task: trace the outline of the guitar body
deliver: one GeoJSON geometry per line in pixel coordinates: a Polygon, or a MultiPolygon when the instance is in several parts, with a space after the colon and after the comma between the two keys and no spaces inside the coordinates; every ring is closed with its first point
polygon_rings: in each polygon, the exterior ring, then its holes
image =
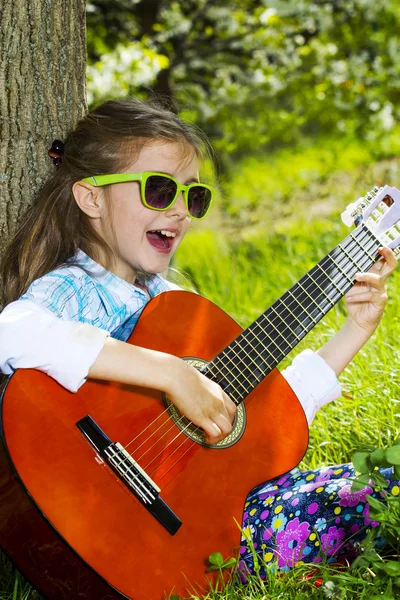
{"type": "MultiPolygon", "coordinates": [[[[244,502],[248,493],[255,485],[292,469],[303,458],[308,442],[308,428],[301,405],[281,374],[275,368],[245,400],[245,413],[238,417],[232,440],[219,447],[208,447],[183,433],[167,410],[161,392],[125,385],[91,380],[85,383],[76,394],[70,393],[41,371],[19,369],[8,381],[3,392],[1,409],[2,443],[0,450],[0,544],[16,565],[45,596],[52,600],[113,600],[125,597],[134,600],[161,600],[174,593],[187,597],[192,592],[205,593],[213,576],[206,573],[208,555],[220,551],[224,558],[237,555],[244,502]],[[183,523],[174,535],[167,531],[98,455],[76,424],[86,416],[90,416],[111,440],[121,443],[160,488],[160,496],[183,523]]],[[[224,349],[242,330],[233,320],[214,304],[190,292],[172,291],[156,296],[146,307],[128,343],[208,362],[224,349]]]]}

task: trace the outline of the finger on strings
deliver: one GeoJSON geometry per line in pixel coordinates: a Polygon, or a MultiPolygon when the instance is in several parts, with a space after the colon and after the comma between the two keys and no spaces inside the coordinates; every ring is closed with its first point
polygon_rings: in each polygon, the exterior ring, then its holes
{"type": "Polygon", "coordinates": [[[353,295],[346,296],[346,300],[354,304],[357,303],[374,302],[372,303],[377,304],[384,303],[387,299],[387,295],[385,292],[377,291],[376,292],[372,291],[365,291],[367,292],[355,293],[351,294],[353,295]]]}
{"type": "Polygon", "coordinates": [[[396,257],[391,249],[386,247],[383,247],[378,249],[379,254],[383,257],[384,261],[382,269],[380,274],[387,276],[395,270],[398,264],[396,257]]]}
{"type": "Polygon", "coordinates": [[[202,427],[206,436],[207,443],[214,443],[223,437],[222,432],[219,426],[214,422],[209,419],[202,424],[202,427]]]}
{"type": "Polygon", "coordinates": [[[232,425],[230,419],[225,416],[227,415],[221,413],[221,414],[217,415],[213,417],[214,424],[216,424],[220,431],[222,433],[224,437],[229,434],[232,430],[232,425]]]}
{"type": "Polygon", "coordinates": [[[381,274],[381,273],[386,261],[382,256],[367,272],[370,273],[376,273],[381,274]]]}
{"type": "Polygon", "coordinates": [[[383,277],[378,273],[373,273],[370,272],[366,273],[357,273],[354,277],[358,283],[369,285],[375,289],[379,290],[383,290],[385,285],[385,279],[387,279],[383,277]]]}

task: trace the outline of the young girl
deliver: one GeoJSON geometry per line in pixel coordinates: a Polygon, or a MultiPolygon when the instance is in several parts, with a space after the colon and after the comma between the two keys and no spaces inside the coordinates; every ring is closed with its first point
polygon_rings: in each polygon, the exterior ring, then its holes
{"type": "MultiPolygon", "coordinates": [[[[46,373],[74,393],[91,377],[163,390],[183,415],[205,430],[207,443],[215,444],[230,433],[236,407],[221,387],[175,356],[124,343],[128,339],[147,301],[158,293],[177,288],[159,274],[166,271],[193,218],[204,218],[210,207],[213,192],[210,187],[199,183],[199,162],[211,149],[200,132],[160,106],[132,100],[108,101],[88,114],[69,135],[66,143],[54,142],[50,153],[57,167],[11,242],[3,260],[2,269],[5,308],[0,316],[0,369],[8,375],[18,368],[36,368],[46,373]]],[[[373,491],[367,486],[362,492],[351,493],[348,478],[355,474],[351,464],[301,473],[295,470],[274,481],[261,484],[249,493],[243,520],[242,558],[251,571],[254,565],[249,540],[266,563],[277,559],[280,567],[287,568],[299,561],[321,561],[321,550],[331,560],[348,551],[369,522],[365,495],[373,491]]],[[[306,349],[283,374],[298,397],[310,424],[318,408],[340,396],[339,374],[369,338],[380,321],[387,299],[385,281],[397,264],[390,249],[381,249],[382,260],[368,273],[356,275],[358,283],[347,296],[348,318],[341,330],[316,353],[306,349]]]]}

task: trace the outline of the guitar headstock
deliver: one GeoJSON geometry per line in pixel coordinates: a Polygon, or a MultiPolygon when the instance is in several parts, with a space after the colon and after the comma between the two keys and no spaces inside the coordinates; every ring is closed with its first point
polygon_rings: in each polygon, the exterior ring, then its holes
{"type": "Polygon", "coordinates": [[[396,187],[386,186],[380,188],[376,187],[365,195],[346,207],[346,209],[341,216],[344,223],[349,226],[354,224],[358,226],[363,220],[377,237],[382,241],[382,245],[389,247],[393,250],[396,255],[400,255],[400,192],[396,187]]]}

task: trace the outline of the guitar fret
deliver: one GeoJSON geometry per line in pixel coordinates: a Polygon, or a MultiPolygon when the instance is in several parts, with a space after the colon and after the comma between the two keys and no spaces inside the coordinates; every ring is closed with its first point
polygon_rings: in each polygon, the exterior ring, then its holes
{"type": "Polygon", "coordinates": [[[224,388],[227,393],[234,396],[235,404],[240,403],[246,396],[303,338],[337,302],[353,284],[356,271],[366,270],[379,258],[371,256],[380,244],[367,227],[359,226],[356,231],[349,235],[298,282],[262,314],[214,359],[205,368],[224,388]]]}
{"type": "Polygon", "coordinates": [[[358,238],[353,238],[353,236],[351,236],[351,237],[363,252],[367,255],[370,260],[374,261],[376,259],[372,256],[371,256],[369,252],[363,248],[357,239],[358,238]]]}
{"type": "Polygon", "coordinates": [[[348,257],[353,263],[356,267],[356,268],[359,272],[360,268],[359,265],[355,262],[351,256],[344,250],[340,244],[338,246],[348,257]]]}
{"type": "MultiPolygon", "coordinates": [[[[244,389],[246,389],[244,385],[242,384],[238,378],[234,376],[230,369],[227,367],[226,367],[229,373],[233,375],[233,376],[239,383],[244,389]]],[[[252,382],[245,376],[244,371],[240,371],[242,372],[239,372],[241,376],[243,376],[250,385],[252,385],[252,382]]],[[[235,358],[239,357],[238,356],[236,353],[235,358]]],[[[232,348],[231,351],[235,353],[235,352],[232,348]]],[[[240,358],[240,362],[244,362],[241,360],[240,358]]]]}
{"type": "Polygon", "coordinates": [[[325,313],[325,312],[319,305],[311,296],[307,291],[301,284],[301,279],[297,284],[307,295],[317,307],[321,312],[323,316],[325,313]]]}
{"type": "Polygon", "coordinates": [[[337,263],[333,257],[331,255],[330,258],[332,261],[340,271],[341,272],[342,272],[345,278],[346,278],[352,285],[353,281],[352,279],[348,277],[347,273],[345,273],[337,263]]]}
{"type": "Polygon", "coordinates": [[[281,315],[275,310],[273,304],[270,308],[280,319],[284,324],[287,329],[300,341],[301,340],[293,330],[287,324],[281,315]]]}
{"type": "MultiPolygon", "coordinates": [[[[286,353],[286,352],[281,349],[281,348],[277,342],[272,338],[271,337],[266,330],[265,331],[259,322],[258,318],[257,321],[253,324],[259,327],[263,333],[265,333],[270,340],[278,349],[285,357],[286,353]]],[[[267,321],[267,324],[271,326],[277,333],[283,337],[277,329],[273,327],[272,323],[269,321],[265,313],[263,313],[260,318],[262,318],[267,321]]],[[[252,328],[252,332],[258,340],[262,343],[259,339],[255,332],[254,332],[252,328]]],[[[291,349],[290,343],[289,345],[288,343],[289,349],[291,349]]],[[[283,339],[287,344],[287,342],[284,337],[283,339]]]]}
{"type": "MultiPolygon", "coordinates": [[[[241,365],[241,370],[238,371],[238,376],[233,375],[236,380],[240,381],[240,376],[245,378],[252,388],[255,383],[249,379],[245,374],[245,370],[247,370],[251,377],[257,379],[253,371],[250,367],[245,361],[244,358],[240,357],[240,353],[242,350],[247,357],[258,367],[257,363],[254,362],[245,350],[240,344],[237,337],[225,350],[224,349],[213,362],[218,369],[217,360],[218,364],[223,360],[222,369],[223,369],[226,363],[225,359],[229,360],[231,365],[237,368],[241,365]],[[239,354],[231,345],[235,343],[239,348],[239,354]],[[233,358],[228,355],[231,351],[234,356],[233,358]]],[[[242,387],[246,388],[246,386],[241,382],[242,387]]],[[[220,373],[223,374],[223,370],[219,369],[220,373]]]]}
{"type": "Polygon", "coordinates": [[[318,322],[313,318],[311,314],[309,314],[307,310],[296,297],[292,294],[291,290],[288,290],[288,292],[293,298],[300,306],[315,325],[318,322]]]}
{"type": "Polygon", "coordinates": [[[339,292],[341,296],[343,294],[343,290],[334,282],[320,265],[321,264],[317,264],[318,268],[323,271],[323,272],[329,280],[336,288],[339,292]]]}
{"type": "MultiPolygon", "coordinates": [[[[350,284],[353,285],[354,281],[354,274],[361,269],[365,269],[368,265],[368,261],[364,266],[361,261],[366,257],[362,256],[359,264],[352,260],[353,264],[356,266],[356,270],[354,270],[353,265],[348,273],[352,276],[347,278],[350,284]]],[[[370,254],[369,254],[367,249],[361,245],[358,239],[351,234],[349,234],[349,238],[360,248],[365,255],[371,258],[370,254]]],[[[348,253],[342,250],[339,256],[340,261],[343,257],[343,255],[348,256],[348,253]]],[[[340,245],[332,251],[329,255],[333,261],[334,260],[333,256],[336,249],[340,247],[342,249],[340,245]]],[[[369,233],[368,228],[361,233],[369,233]]],[[[359,251],[357,247],[357,249],[356,258],[358,258],[359,251]]],[[[375,257],[372,261],[373,262],[375,261],[375,257]]],[[[365,235],[362,236],[365,238],[365,235]]],[[[340,265],[337,266],[340,267],[340,265]]]]}
{"type": "MultiPolygon", "coordinates": [[[[248,338],[245,335],[245,331],[241,335],[232,342],[239,346],[240,350],[244,352],[244,353],[260,372],[263,376],[264,373],[261,367],[265,365],[270,369],[274,368],[260,353],[256,351],[257,356],[256,360],[250,355],[240,343],[240,338],[243,338],[248,344],[250,349],[251,348],[254,350],[249,342],[248,338]],[[261,365],[255,361],[259,358],[262,362],[262,365],[261,365]]],[[[257,374],[250,370],[250,368],[241,358],[240,361],[245,367],[257,381],[258,383],[261,381],[257,376],[257,374]]],[[[222,359],[224,357],[221,355],[227,355],[227,352],[234,350],[229,346],[219,355],[222,359]]],[[[259,341],[263,347],[273,359],[275,362],[277,357],[274,357],[262,343],[259,339],[259,341]]],[[[253,386],[253,382],[249,381],[249,379],[244,375],[250,385],[253,386]]],[[[255,337],[257,336],[252,332],[255,337]]]]}
{"type": "MultiPolygon", "coordinates": [[[[217,370],[219,374],[223,376],[223,379],[225,379],[224,373],[219,369],[215,362],[213,362],[212,365],[217,370]]],[[[239,390],[236,389],[231,382],[229,382],[229,386],[239,395],[240,398],[240,394],[239,390]]],[[[247,391],[247,390],[240,382],[235,376],[233,376],[239,383],[243,388],[245,391],[246,393],[247,391]]],[[[233,375],[232,373],[226,365],[224,365],[227,369],[230,374],[233,375]]]]}
{"type": "MultiPolygon", "coordinates": [[[[232,352],[235,354],[235,358],[239,357],[239,363],[245,367],[251,374],[251,376],[254,376],[254,374],[250,369],[248,365],[245,362],[240,356],[240,354],[237,354],[235,349],[230,346],[228,348],[228,352],[232,352]]],[[[239,348],[239,352],[243,351],[246,356],[252,360],[245,350],[240,344],[238,341],[238,337],[233,343],[237,343],[236,344],[239,348]]],[[[253,385],[253,381],[249,380],[244,373],[244,370],[240,370],[242,371],[239,371],[239,376],[243,376],[246,380],[251,386],[253,385]]],[[[257,365],[258,364],[253,361],[252,362],[257,365]]],[[[235,364],[238,364],[237,360],[235,364]]],[[[222,352],[225,353],[225,351],[222,352]]]]}
{"type": "Polygon", "coordinates": [[[319,285],[311,276],[308,272],[306,275],[307,276],[311,279],[311,280],[321,291],[324,296],[328,299],[332,306],[336,305],[335,304],[330,297],[319,285]]]}
{"type": "MultiPolygon", "coordinates": [[[[258,363],[243,349],[245,348],[242,348],[253,364],[256,365],[257,369],[259,367],[258,363]]],[[[270,367],[270,366],[266,360],[266,359],[263,358],[262,354],[261,354],[257,352],[257,357],[262,359],[261,360],[264,362],[270,367]]],[[[267,347],[266,347],[262,344],[261,344],[266,351],[272,356],[272,358],[276,358],[269,352],[268,352],[267,347]]],[[[245,330],[242,334],[243,338],[248,342],[249,342],[248,338],[243,334],[245,334],[245,330]]]]}
{"type": "Polygon", "coordinates": [[[305,289],[317,297],[318,301],[318,306],[322,307],[322,315],[320,315],[320,319],[334,304],[330,296],[319,284],[321,278],[317,276],[314,278],[310,272],[304,278],[305,289]]]}
{"type": "Polygon", "coordinates": [[[351,233],[350,236],[360,248],[372,261],[375,261],[375,258],[369,254],[369,252],[363,247],[361,245],[357,239],[358,238],[353,237],[351,233]]]}
{"type": "Polygon", "coordinates": [[[308,329],[304,325],[293,312],[289,309],[288,305],[286,305],[280,300],[281,303],[285,305],[284,306],[290,313],[298,322],[304,329],[308,334],[308,329]]]}
{"type": "MultiPolygon", "coordinates": [[[[253,328],[246,330],[249,331],[263,348],[269,355],[273,360],[274,361],[276,361],[276,356],[269,350],[268,346],[265,346],[263,342],[256,334],[253,328]]],[[[245,335],[247,331],[244,331],[242,335],[247,342],[250,343],[250,342],[249,338],[245,335]]],[[[265,332],[267,336],[274,343],[275,343],[273,339],[265,332]]],[[[280,352],[284,355],[284,354],[281,350],[280,352]]],[[[256,323],[256,324],[260,327],[261,326],[256,323]]],[[[259,355],[262,356],[262,354],[259,355]]]]}

